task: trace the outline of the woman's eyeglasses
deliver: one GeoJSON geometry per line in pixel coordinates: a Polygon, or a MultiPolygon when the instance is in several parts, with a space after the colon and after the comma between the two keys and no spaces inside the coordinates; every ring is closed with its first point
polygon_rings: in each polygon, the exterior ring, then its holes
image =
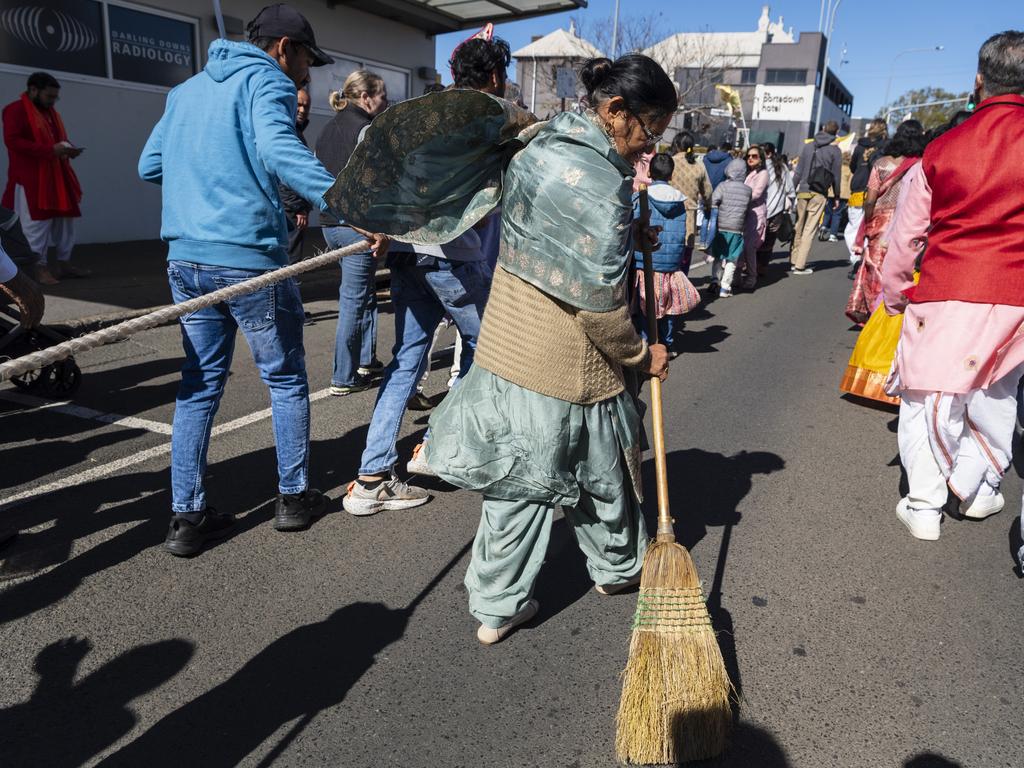
{"type": "Polygon", "coordinates": [[[664,133],[656,134],[649,129],[638,115],[634,114],[634,116],[641,128],[650,144],[656,144],[660,142],[664,135],[664,133]]]}

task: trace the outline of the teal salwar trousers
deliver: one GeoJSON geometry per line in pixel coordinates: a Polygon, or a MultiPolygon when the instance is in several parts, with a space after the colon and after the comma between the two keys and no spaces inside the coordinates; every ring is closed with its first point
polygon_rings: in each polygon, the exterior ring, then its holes
{"type": "Polygon", "coordinates": [[[431,417],[430,465],[441,477],[458,486],[482,492],[484,500],[465,583],[470,595],[470,612],[485,625],[497,628],[518,612],[530,598],[548,546],[556,506],[560,506],[586,559],[589,576],[598,585],[614,585],[630,580],[641,568],[648,541],[635,483],[638,469],[630,469],[626,456],[635,455],[640,421],[632,400],[626,393],[589,406],[566,402],[527,390],[474,365],[458,388],[452,391],[431,417]]]}

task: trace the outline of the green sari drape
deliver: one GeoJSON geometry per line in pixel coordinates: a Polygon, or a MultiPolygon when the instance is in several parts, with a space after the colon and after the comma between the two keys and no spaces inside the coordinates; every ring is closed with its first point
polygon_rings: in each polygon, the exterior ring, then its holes
{"type": "Polygon", "coordinates": [[[375,119],[325,199],[347,223],[407,242],[429,244],[450,242],[501,204],[502,210],[502,244],[499,265],[547,293],[580,309],[601,312],[620,306],[625,292],[632,213],[632,166],[623,159],[592,116],[565,112],[548,123],[534,124],[532,115],[504,100],[472,90],[449,90],[398,104],[375,119]]]}

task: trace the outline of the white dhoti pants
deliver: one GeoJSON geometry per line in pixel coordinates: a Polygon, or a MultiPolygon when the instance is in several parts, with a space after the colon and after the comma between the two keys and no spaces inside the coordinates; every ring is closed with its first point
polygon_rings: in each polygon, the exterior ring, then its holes
{"type": "Polygon", "coordinates": [[[15,188],[14,199],[15,211],[19,217],[23,232],[32,251],[36,254],[38,265],[46,266],[49,247],[55,247],[58,261],[69,261],[74,245],[74,218],[66,217],[43,220],[32,220],[24,188],[18,184],[15,188]]]}
{"type": "Polygon", "coordinates": [[[862,207],[847,206],[848,223],[844,231],[844,241],[849,252],[850,264],[856,264],[862,257],[853,250],[857,246],[856,235],[864,216],[862,207]]]}
{"type": "Polygon", "coordinates": [[[902,391],[898,433],[900,457],[908,476],[909,487],[908,500],[911,509],[937,511],[943,507],[947,498],[947,487],[963,501],[980,493],[993,493],[998,487],[1012,456],[1012,444],[1017,405],[1017,387],[1024,370],[1022,365],[986,389],[973,390],[963,394],[932,393],[919,391],[902,391]]]}

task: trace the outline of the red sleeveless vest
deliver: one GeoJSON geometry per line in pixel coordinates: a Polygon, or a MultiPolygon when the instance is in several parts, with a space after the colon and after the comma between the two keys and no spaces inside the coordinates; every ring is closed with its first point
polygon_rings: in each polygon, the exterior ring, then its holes
{"type": "Polygon", "coordinates": [[[932,191],[931,226],[922,263],[920,280],[911,300],[915,303],[947,300],[1024,306],[1024,95],[1004,95],[989,98],[978,104],[974,116],[929,144],[923,156],[923,170],[932,191]]]}

